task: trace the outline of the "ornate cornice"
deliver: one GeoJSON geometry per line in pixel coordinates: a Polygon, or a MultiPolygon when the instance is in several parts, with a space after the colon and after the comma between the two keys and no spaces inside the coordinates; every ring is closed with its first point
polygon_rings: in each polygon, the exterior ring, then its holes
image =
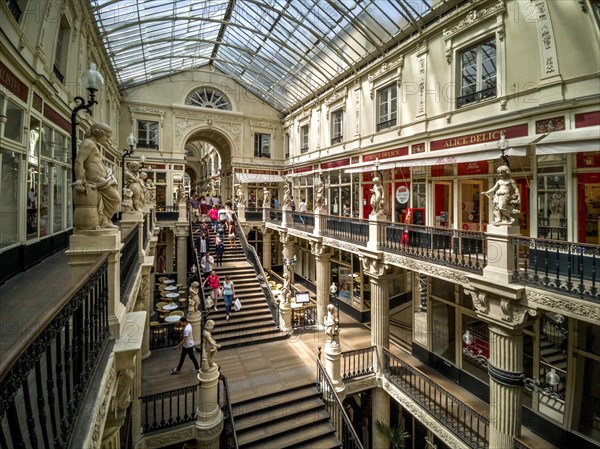
{"type": "Polygon", "coordinates": [[[467,449],[469,447],[459,439],[456,436],[452,431],[443,425],[412,399],[404,393],[392,383],[385,378],[381,378],[381,387],[411,414],[443,441],[447,446],[455,448],[463,448],[467,449]]]}
{"type": "Polygon", "coordinates": [[[363,267],[364,272],[368,275],[374,277],[380,277],[386,274],[389,268],[388,264],[381,260],[363,256],[359,256],[363,267]]]}
{"type": "Polygon", "coordinates": [[[277,125],[277,123],[268,122],[265,120],[250,120],[250,126],[253,127],[259,127],[276,129],[277,125]]]}
{"type": "Polygon", "coordinates": [[[240,116],[223,113],[219,113],[219,110],[214,110],[215,112],[208,113],[200,112],[192,110],[180,109],[173,109],[173,113],[175,117],[188,117],[196,119],[209,119],[215,121],[226,123],[230,123],[241,124],[244,119],[240,116]]]}
{"type": "Polygon", "coordinates": [[[346,396],[352,395],[358,393],[369,390],[378,386],[377,377],[373,374],[358,380],[354,380],[350,379],[344,381],[346,388],[345,392],[346,396]]]}
{"type": "Polygon", "coordinates": [[[113,391],[115,387],[117,374],[113,356],[111,357],[109,362],[110,364],[108,376],[102,390],[102,403],[99,405],[91,404],[92,409],[89,418],[90,422],[94,423],[91,435],[91,447],[100,447],[104,428],[109,408],[113,395],[113,391]]]}
{"type": "Polygon", "coordinates": [[[364,247],[330,238],[323,237],[322,243],[326,245],[335,248],[340,249],[357,254],[361,254],[364,250],[364,247]]]}
{"type": "Polygon", "coordinates": [[[473,306],[475,311],[481,314],[488,314],[489,310],[488,298],[486,292],[468,289],[469,288],[465,288],[465,293],[470,295],[473,302],[473,306]]]}
{"type": "Polygon", "coordinates": [[[371,82],[376,79],[382,76],[391,70],[395,68],[402,68],[404,64],[404,56],[400,55],[397,59],[390,62],[386,62],[382,63],[380,67],[374,72],[368,75],[368,81],[371,82]]]}
{"type": "Polygon", "coordinates": [[[529,307],[538,306],[537,308],[548,310],[580,319],[584,321],[596,323],[600,320],[600,304],[585,301],[574,298],[559,297],[554,297],[548,294],[527,289],[526,293],[526,297],[529,307]]]}
{"type": "Polygon", "coordinates": [[[321,242],[316,241],[312,241],[310,242],[311,250],[311,254],[315,255],[316,257],[320,257],[325,255],[329,255],[330,253],[327,247],[321,242]]]}
{"type": "Polygon", "coordinates": [[[314,238],[313,234],[295,229],[296,228],[288,228],[288,234],[306,239],[310,239],[312,237],[314,238]]]}
{"type": "Polygon", "coordinates": [[[348,91],[347,87],[345,87],[341,90],[339,90],[335,92],[324,101],[325,106],[329,106],[333,103],[346,97],[347,97],[348,91]]]}
{"type": "Polygon", "coordinates": [[[472,10],[467,14],[465,18],[456,25],[443,31],[443,39],[447,40],[451,38],[455,35],[475,25],[485,21],[490,17],[498,13],[503,13],[505,10],[504,2],[501,1],[487,8],[483,8],[478,10],[472,10]]]}
{"type": "Polygon", "coordinates": [[[407,257],[394,254],[384,253],[383,260],[387,263],[417,272],[466,285],[470,284],[469,278],[461,272],[455,271],[448,268],[413,259],[407,257]]]}
{"type": "Polygon", "coordinates": [[[194,438],[194,422],[191,422],[186,428],[173,431],[163,431],[154,436],[154,435],[143,440],[143,447],[146,449],[158,448],[175,444],[181,442],[189,440],[194,438]]]}

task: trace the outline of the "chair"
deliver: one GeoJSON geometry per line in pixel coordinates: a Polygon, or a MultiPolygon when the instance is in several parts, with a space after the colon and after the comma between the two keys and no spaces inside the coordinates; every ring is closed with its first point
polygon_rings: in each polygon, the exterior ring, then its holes
{"type": "Polygon", "coordinates": [[[157,304],[156,302],[156,307],[158,311],[162,310],[163,307],[169,303],[166,302],[158,302],[157,304]]]}
{"type": "Polygon", "coordinates": [[[170,313],[169,316],[177,316],[182,317],[184,316],[184,312],[180,310],[175,310],[170,313]]]}
{"type": "Polygon", "coordinates": [[[162,282],[163,281],[168,280],[169,278],[165,276],[162,276],[157,279],[162,282]]]}

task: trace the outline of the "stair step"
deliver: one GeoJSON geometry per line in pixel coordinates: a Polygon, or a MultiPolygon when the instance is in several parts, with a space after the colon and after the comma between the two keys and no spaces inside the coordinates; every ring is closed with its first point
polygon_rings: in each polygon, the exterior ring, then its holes
{"type": "Polygon", "coordinates": [[[316,394],[312,397],[291,399],[275,403],[255,403],[247,405],[248,411],[238,416],[234,411],[234,420],[237,433],[256,426],[260,426],[282,420],[289,420],[299,413],[304,413],[308,411],[323,408],[324,404],[320,397],[316,394]],[[257,410],[258,406],[262,408],[257,410]]]}
{"type": "MultiPolygon", "coordinates": [[[[339,441],[336,437],[332,429],[331,433],[319,436],[319,438],[308,440],[303,443],[298,444],[294,444],[292,447],[296,449],[336,449],[342,447],[339,441]]],[[[286,448],[291,446],[282,446],[282,448],[286,448]]]]}
{"type": "Polygon", "coordinates": [[[257,426],[242,432],[236,432],[239,446],[248,448],[255,447],[281,447],[283,443],[288,445],[301,443],[306,440],[307,433],[318,434],[325,434],[333,430],[329,420],[329,416],[324,406],[318,410],[311,410],[304,413],[295,414],[292,419],[257,426]],[[301,428],[303,432],[298,432],[301,428]]]}
{"type": "Polygon", "coordinates": [[[226,340],[219,341],[222,350],[225,349],[242,346],[271,342],[277,340],[282,340],[288,338],[289,334],[280,331],[276,328],[274,328],[272,333],[268,334],[262,334],[255,336],[248,336],[241,338],[234,338],[226,340]]]}
{"type": "Polygon", "coordinates": [[[252,399],[248,399],[234,403],[232,406],[234,416],[242,416],[245,410],[248,410],[249,405],[259,403],[264,403],[264,404],[276,402],[290,401],[309,396],[320,394],[316,388],[314,382],[299,385],[283,390],[277,390],[253,397],[252,399]]]}
{"type": "Polygon", "coordinates": [[[543,357],[546,362],[546,363],[553,364],[556,362],[566,359],[566,354],[565,354],[561,352],[552,355],[546,356],[543,357]]]}

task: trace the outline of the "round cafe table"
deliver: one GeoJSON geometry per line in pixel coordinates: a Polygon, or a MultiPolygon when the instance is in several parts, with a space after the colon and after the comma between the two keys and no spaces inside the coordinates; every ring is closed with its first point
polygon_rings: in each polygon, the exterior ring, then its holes
{"type": "Polygon", "coordinates": [[[175,280],[171,279],[165,279],[167,280],[163,280],[162,283],[167,284],[171,284],[175,283],[175,280]]]}
{"type": "Polygon", "coordinates": [[[171,286],[173,285],[165,287],[165,290],[168,291],[176,291],[178,288],[175,286],[171,286]]]}
{"type": "Polygon", "coordinates": [[[173,298],[177,298],[181,295],[178,293],[176,293],[172,292],[174,293],[169,293],[165,295],[166,298],[170,298],[175,299],[173,298]]]}
{"type": "Polygon", "coordinates": [[[164,318],[165,322],[172,323],[179,322],[181,318],[180,316],[176,315],[170,315],[164,318]]]}
{"type": "Polygon", "coordinates": [[[177,309],[178,307],[178,305],[174,303],[171,303],[167,304],[162,307],[164,311],[165,310],[172,311],[177,309]]]}

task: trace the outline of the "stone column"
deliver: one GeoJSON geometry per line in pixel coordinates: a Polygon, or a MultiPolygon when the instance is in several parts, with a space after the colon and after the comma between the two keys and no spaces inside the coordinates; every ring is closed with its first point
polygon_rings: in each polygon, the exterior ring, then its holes
{"type": "Polygon", "coordinates": [[[271,249],[272,245],[272,235],[270,231],[264,227],[261,230],[263,242],[262,261],[264,270],[271,269],[271,265],[272,261],[271,259],[272,253],[271,249]]]}
{"type": "Polygon", "coordinates": [[[192,326],[192,336],[196,347],[201,347],[201,313],[198,311],[189,312],[188,309],[187,314],[188,321],[192,326]]]}
{"type": "Polygon", "coordinates": [[[322,221],[322,214],[323,212],[321,208],[318,208],[314,210],[314,226],[313,233],[315,237],[320,237],[321,235],[322,221]]]}
{"type": "Polygon", "coordinates": [[[367,243],[367,249],[374,251],[378,250],[377,246],[379,239],[379,223],[385,221],[385,215],[379,214],[370,214],[369,217],[369,239],[367,243]]]}
{"type": "Polygon", "coordinates": [[[177,259],[177,284],[186,285],[187,283],[188,240],[189,229],[187,222],[181,226],[178,222],[176,229],[177,251],[176,255],[177,259]]]}
{"type": "Polygon", "coordinates": [[[371,344],[377,347],[377,371],[381,374],[384,357],[383,348],[389,348],[389,278],[386,273],[388,267],[382,261],[364,257],[366,258],[362,258],[363,270],[370,278],[371,300],[371,344]]]}
{"type": "Polygon", "coordinates": [[[327,306],[329,302],[329,287],[331,283],[331,267],[330,260],[331,254],[328,247],[327,249],[321,242],[311,242],[311,253],[316,257],[316,276],[317,298],[317,321],[319,328],[322,328],[327,312],[327,306]]]}
{"type": "Polygon", "coordinates": [[[377,421],[389,426],[390,422],[390,396],[386,391],[379,387],[372,389],[372,426],[371,430],[372,434],[373,448],[385,448],[389,447],[389,441],[383,437],[383,435],[377,430],[376,425],[377,421]]]}
{"type": "Polygon", "coordinates": [[[196,449],[219,449],[219,440],[220,434],[223,428],[223,415],[218,403],[218,393],[219,371],[215,365],[206,371],[201,370],[198,375],[199,385],[199,405],[197,411],[197,417],[195,422],[196,438],[196,449]]]}
{"type": "Polygon", "coordinates": [[[66,253],[68,257],[70,266],[74,268],[80,267],[82,272],[86,271],[88,265],[95,263],[104,253],[109,252],[108,265],[108,319],[111,338],[119,339],[124,325],[125,307],[121,302],[120,293],[120,267],[121,233],[119,229],[101,229],[103,230],[75,231],[70,238],[70,246],[66,253]]]}
{"type": "Polygon", "coordinates": [[[490,448],[496,449],[513,448],[514,437],[519,437],[521,433],[521,396],[523,388],[523,331],[521,326],[514,328],[509,328],[495,324],[489,324],[490,354],[488,368],[490,379],[490,448]]]}
{"type": "Polygon", "coordinates": [[[288,224],[288,215],[291,211],[291,208],[288,206],[282,206],[282,221],[281,225],[283,228],[287,228],[288,227],[287,222],[288,224]]]}

